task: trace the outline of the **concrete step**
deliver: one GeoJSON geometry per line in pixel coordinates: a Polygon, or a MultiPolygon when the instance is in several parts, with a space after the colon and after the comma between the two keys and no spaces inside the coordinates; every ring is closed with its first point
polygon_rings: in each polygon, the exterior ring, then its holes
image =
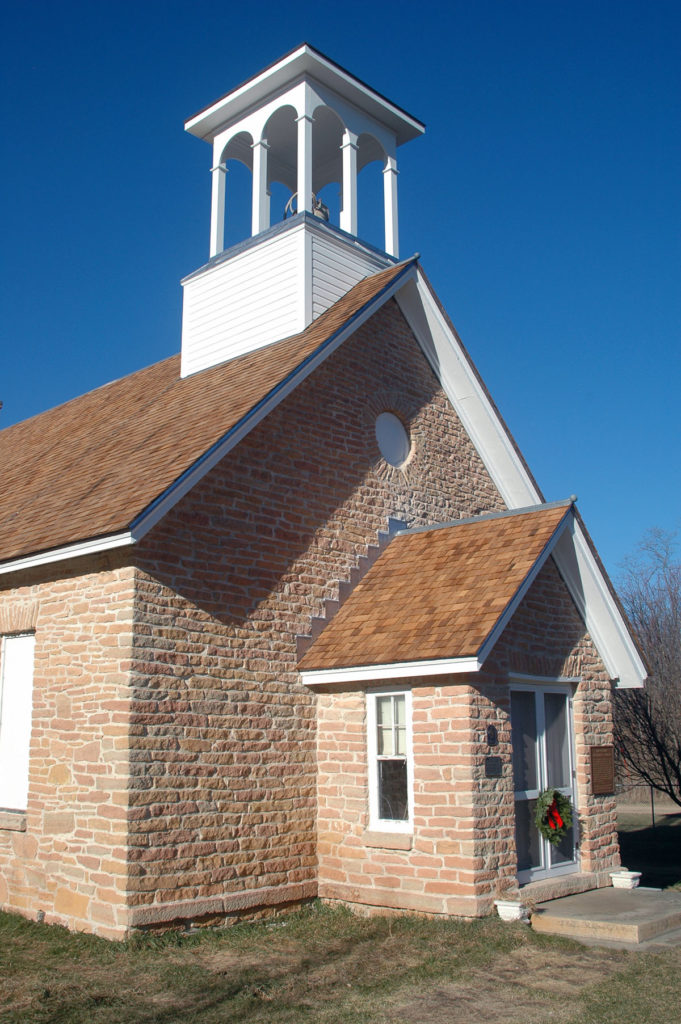
{"type": "Polygon", "coordinates": [[[640,946],[642,950],[661,950],[681,946],[681,928],[676,928],[658,935],[654,938],[643,942],[640,946]]]}
{"type": "Polygon", "coordinates": [[[681,892],[641,888],[630,890],[604,888],[558,899],[538,905],[532,915],[531,924],[535,931],[566,936],[587,941],[613,942],[640,945],[681,928],[681,892]]]}

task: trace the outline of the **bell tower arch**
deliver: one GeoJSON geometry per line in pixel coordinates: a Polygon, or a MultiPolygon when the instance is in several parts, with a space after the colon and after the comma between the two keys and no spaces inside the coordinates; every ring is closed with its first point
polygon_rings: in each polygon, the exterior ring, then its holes
{"type": "Polygon", "coordinates": [[[182,371],[184,375],[298,332],[362,278],[397,261],[399,254],[397,203],[397,148],[424,132],[424,125],[309,45],[305,43],[186,121],[185,129],[213,146],[209,262],[184,280],[182,371]],[[382,162],[384,243],[382,250],[362,240],[358,212],[358,175],[365,164],[377,160],[382,162]],[[225,223],[231,220],[228,162],[236,159],[251,171],[251,235],[225,249],[225,223]],[[287,197],[284,210],[272,203],[273,188],[287,197]]]}

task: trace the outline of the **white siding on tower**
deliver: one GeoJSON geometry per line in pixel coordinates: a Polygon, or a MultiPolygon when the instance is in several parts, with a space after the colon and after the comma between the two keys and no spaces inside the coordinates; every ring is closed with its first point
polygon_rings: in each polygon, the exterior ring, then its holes
{"type": "Polygon", "coordinates": [[[251,244],[212,262],[184,280],[181,373],[183,377],[298,333],[362,279],[389,266],[393,261],[379,252],[371,250],[308,215],[283,228],[277,225],[268,238],[263,231],[251,244]]]}
{"type": "Polygon", "coordinates": [[[390,263],[385,258],[331,235],[315,233],[312,238],[312,314],[314,319],[327,309],[360,280],[385,268],[390,263]]]}
{"type": "Polygon", "coordinates": [[[296,293],[295,282],[303,276],[303,233],[294,231],[277,235],[273,238],[214,265],[210,265],[184,282],[182,338],[182,377],[299,332],[305,326],[296,293]]]}

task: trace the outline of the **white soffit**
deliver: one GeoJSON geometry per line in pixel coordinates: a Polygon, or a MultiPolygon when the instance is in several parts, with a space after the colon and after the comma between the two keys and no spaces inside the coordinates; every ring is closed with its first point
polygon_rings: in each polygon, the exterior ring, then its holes
{"type": "Polygon", "coordinates": [[[135,539],[139,540],[232,449],[266,416],[334,351],[391,298],[404,282],[416,274],[416,264],[412,259],[404,262],[400,273],[372,299],[362,307],[282,381],[259,402],[212,447],[134,520],[130,527],[135,539]]]}
{"type": "Polygon", "coordinates": [[[258,403],[215,444],[194,463],[165,491],[133,520],[128,531],[73,543],[62,547],[23,556],[0,563],[0,575],[68,559],[89,555],[136,543],[165,516],[176,503],[186,494],[267,415],[333,352],[392,297],[402,284],[416,273],[416,262],[412,259],[403,261],[401,272],[387,286],[346,321],[344,325],[327,339],[286,378],[258,403]]]}
{"type": "Polygon", "coordinates": [[[12,559],[0,564],[0,575],[24,570],[61,561],[87,556],[133,544],[135,539],[130,531],[120,533],[78,542],[54,549],[12,559]]]}
{"type": "MultiPolygon", "coordinates": [[[[479,379],[460,341],[444,316],[423,274],[419,271],[417,279],[408,280],[396,296],[398,304],[508,508],[514,510],[543,501],[510,437],[479,379]]],[[[553,549],[553,557],[594,642],[608,672],[620,687],[641,687],[647,676],[647,672],[624,619],[578,522],[573,518],[571,530],[565,530],[553,549]]]]}
{"type": "Polygon", "coordinates": [[[618,688],[636,688],[642,686],[647,676],[647,671],[620,611],[593,553],[579,521],[573,517],[570,530],[566,530],[557,543],[553,553],[558,568],[571,594],[611,678],[615,680],[618,688]]]}
{"type": "Polygon", "coordinates": [[[477,657],[465,657],[461,658],[429,660],[360,666],[326,670],[309,670],[300,672],[302,682],[308,686],[323,685],[344,685],[357,682],[361,683],[374,681],[478,672],[482,663],[477,657]]]}
{"type": "Polygon", "coordinates": [[[426,127],[421,122],[312,47],[305,43],[185,121],[185,131],[210,142],[222,127],[237,120],[253,106],[261,103],[270,95],[285,88],[304,75],[309,75],[333,90],[344,99],[375,117],[380,122],[395,131],[398,146],[424,133],[426,127]]]}
{"type": "Polygon", "coordinates": [[[420,270],[417,279],[406,284],[395,297],[406,319],[417,338],[430,364],[475,446],[508,508],[515,509],[542,503],[542,498],[522,463],[515,448],[477,376],[459,340],[449,326],[420,270]]]}

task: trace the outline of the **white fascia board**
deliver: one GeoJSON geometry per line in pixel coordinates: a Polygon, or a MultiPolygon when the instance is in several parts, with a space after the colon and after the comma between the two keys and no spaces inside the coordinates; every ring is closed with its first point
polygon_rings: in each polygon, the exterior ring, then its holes
{"type": "Polygon", "coordinates": [[[331,88],[342,97],[360,108],[369,111],[377,120],[395,130],[399,145],[424,133],[426,127],[421,122],[307,44],[303,44],[187,120],[184,127],[186,131],[210,142],[222,127],[235,121],[248,111],[276,92],[294,84],[302,76],[309,75],[331,88]]]}
{"type": "Polygon", "coordinates": [[[481,669],[481,661],[476,657],[463,657],[461,658],[427,660],[352,667],[329,670],[315,670],[301,671],[301,681],[307,686],[324,685],[343,685],[351,683],[415,677],[420,677],[477,672],[481,669]]]}
{"type": "Polygon", "coordinates": [[[496,624],[478,653],[478,657],[483,664],[529,590],[534,581],[566,530],[566,526],[575,519],[571,506],[567,506],[565,515],[558,525],[521,585],[498,619],[496,624]]]}
{"type": "Polygon", "coordinates": [[[522,462],[507,432],[488,397],[458,339],[447,322],[420,272],[416,281],[406,285],[395,297],[432,368],[459,417],[508,508],[513,509],[542,503],[542,498],[522,462]]]}
{"type": "MultiPolygon", "coordinates": [[[[503,424],[483,388],[458,338],[444,317],[425,279],[420,272],[416,281],[410,281],[396,294],[396,299],[443,388],[508,508],[515,509],[542,502],[542,498],[528,473],[503,424]]],[[[599,652],[607,671],[620,687],[641,687],[647,672],[620,611],[611,594],[602,572],[577,521],[572,517],[571,529],[563,532],[552,552],[558,568],[599,652]]]]}
{"type": "Polygon", "coordinates": [[[4,574],[21,571],[57,562],[95,554],[134,544],[135,538],[129,530],[120,533],[78,542],[54,549],[13,559],[0,564],[0,574],[4,574]]]}
{"type": "Polygon", "coordinates": [[[193,487],[270,412],[352,334],[378,310],[402,285],[404,281],[417,273],[414,260],[406,261],[401,273],[372,300],[362,308],[282,382],[275,388],[167,489],[164,493],[133,521],[128,531],[82,541],[0,563],[0,575],[68,559],[89,555],[136,543],[144,537],[167,513],[193,487]]]}
{"type": "Polygon", "coordinates": [[[166,515],[169,510],[184,496],[261,421],[351,335],[377,311],[404,284],[405,280],[416,275],[416,265],[412,260],[405,263],[401,273],[375,297],[352,317],[334,334],[323,343],[286,378],[258,403],[230,430],[198,460],[145,511],[132,522],[131,531],[135,541],[139,540],[166,515]]]}
{"type": "Polygon", "coordinates": [[[610,591],[579,522],[573,516],[570,529],[564,532],[553,552],[554,560],[586,625],[606,669],[618,688],[641,688],[647,677],[647,671],[619,608],[610,591]]]}

